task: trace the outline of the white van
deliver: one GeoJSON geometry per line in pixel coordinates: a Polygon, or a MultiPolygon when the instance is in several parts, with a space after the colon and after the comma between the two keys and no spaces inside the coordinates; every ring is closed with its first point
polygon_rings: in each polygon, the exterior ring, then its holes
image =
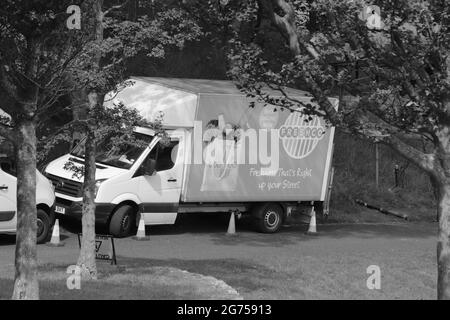
{"type": "MultiPolygon", "coordinates": [[[[17,209],[16,200],[17,180],[15,176],[15,169],[14,162],[4,154],[0,154],[0,233],[5,234],[15,234],[17,223],[17,209]]],[[[55,196],[53,186],[42,174],[37,171],[36,199],[37,207],[37,243],[45,243],[49,236],[54,220],[53,206],[55,201],[55,196]]]]}
{"type": "MultiPolygon", "coordinates": [[[[108,226],[111,234],[117,237],[125,237],[131,233],[142,214],[146,225],[174,224],[178,214],[201,212],[228,212],[235,210],[252,215],[259,231],[270,233],[278,231],[285,217],[303,201],[324,201],[332,156],[334,128],[327,125],[322,118],[304,116],[298,112],[282,111],[273,106],[263,104],[246,97],[229,81],[154,78],[132,78],[132,85],[117,93],[112,93],[105,104],[124,103],[127,107],[137,109],[143,117],[151,121],[161,120],[170,141],[163,139],[150,129],[141,127],[135,129],[135,137],[147,141],[146,147],[105,148],[106,141],[98,144],[96,187],[96,223],[108,226]]],[[[72,152],[48,164],[44,172],[56,188],[56,212],[66,218],[81,219],[82,195],[82,180],[75,177],[73,173],[63,168],[70,161],[81,166],[84,161],[84,149],[82,141],[72,152]]],[[[290,95],[306,104],[311,102],[312,97],[306,92],[286,88],[290,95]]],[[[337,108],[338,100],[329,98],[337,108]]]]}

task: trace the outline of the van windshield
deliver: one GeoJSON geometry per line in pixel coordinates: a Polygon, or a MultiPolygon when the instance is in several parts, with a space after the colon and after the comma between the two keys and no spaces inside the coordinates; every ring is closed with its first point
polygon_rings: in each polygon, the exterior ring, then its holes
{"type": "MultiPolygon", "coordinates": [[[[148,146],[155,136],[153,136],[137,133],[133,133],[132,139],[120,139],[116,137],[107,137],[101,140],[96,146],[96,162],[101,164],[129,170],[148,146]]],[[[72,150],[71,155],[81,158],[84,158],[85,154],[85,138],[72,150]]]]}

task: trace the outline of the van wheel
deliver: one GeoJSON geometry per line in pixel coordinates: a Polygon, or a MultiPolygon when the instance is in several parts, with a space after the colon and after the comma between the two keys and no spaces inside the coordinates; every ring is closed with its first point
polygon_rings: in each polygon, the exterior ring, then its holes
{"type": "Polygon", "coordinates": [[[45,243],[48,239],[51,226],[50,218],[44,210],[38,208],[37,213],[37,243],[40,244],[45,243]]]}
{"type": "Polygon", "coordinates": [[[133,230],[135,229],[135,219],[136,217],[135,210],[132,206],[128,205],[123,205],[116,210],[113,215],[110,222],[109,229],[110,234],[117,238],[123,238],[131,235],[133,230]]]}
{"type": "Polygon", "coordinates": [[[253,215],[257,230],[263,233],[276,233],[281,227],[283,222],[284,216],[284,212],[281,206],[271,203],[259,205],[253,209],[253,215]]]}

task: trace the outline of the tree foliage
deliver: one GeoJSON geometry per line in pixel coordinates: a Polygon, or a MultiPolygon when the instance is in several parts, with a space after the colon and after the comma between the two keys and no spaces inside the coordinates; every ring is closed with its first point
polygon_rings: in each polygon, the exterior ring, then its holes
{"type": "MultiPolygon", "coordinates": [[[[388,145],[429,174],[432,180],[438,187],[439,238],[438,243],[438,298],[450,299],[450,205],[450,120],[450,3],[440,0],[422,1],[390,0],[378,1],[382,22],[374,28],[366,22],[367,4],[362,1],[341,1],[319,0],[311,1],[257,0],[259,11],[250,21],[265,19],[284,36],[284,44],[275,54],[256,41],[233,40],[229,57],[232,62],[230,74],[244,91],[266,102],[279,105],[284,109],[324,117],[331,123],[349,131],[388,145]],[[313,95],[312,103],[306,105],[285,94],[284,88],[289,85],[304,88],[313,95]],[[296,9],[302,2],[310,18],[304,23],[298,23],[298,13],[296,9]],[[265,85],[278,90],[283,98],[275,99],[264,93],[265,85]],[[328,96],[339,96],[341,103],[337,111],[328,100],[328,96]],[[414,142],[417,138],[427,142],[425,150],[417,149],[414,142]]],[[[271,28],[256,28],[255,33],[268,41],[271,28]]]]}

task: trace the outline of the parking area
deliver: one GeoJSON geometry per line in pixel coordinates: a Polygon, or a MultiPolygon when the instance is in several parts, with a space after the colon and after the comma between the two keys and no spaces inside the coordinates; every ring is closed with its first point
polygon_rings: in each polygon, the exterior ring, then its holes
{"type": "MultiPolygon", "coordinates": [[[[434,299],[436,290],[435,244],[437,225],[430,223],[354,224],[318,225],[319,234],[314,236],[306,235],[307,225],[296,225],[285,227],[278,234],[261,234],[253,231],[247,220],[237,221],[237,234],[233,236],[226,235],[228,221],[226,216],[208,215],[181,216],[176,225],[147,227],[147,233],[150,237],[149,241],[141,242],[130,239],[116,239],[117,263],[126,268],[137,266],[168,266],[204,275],[209,275],[224,281],[238,291],[243,299],[434,299]],[[368,277],[367,268],[372,265],[379,266],[381,271],[381,290],[368,290],[366,283],[368,277]]],[[[78,244],[76,235],[64,231],[62,238],[66,246],[54,249],[41,244],[38,249],[40,265],[70,265],[75,263],[78,255],[78,244]]],[[[0,278],[13,278],[14,237],[0,235],[0,278]]]]}

